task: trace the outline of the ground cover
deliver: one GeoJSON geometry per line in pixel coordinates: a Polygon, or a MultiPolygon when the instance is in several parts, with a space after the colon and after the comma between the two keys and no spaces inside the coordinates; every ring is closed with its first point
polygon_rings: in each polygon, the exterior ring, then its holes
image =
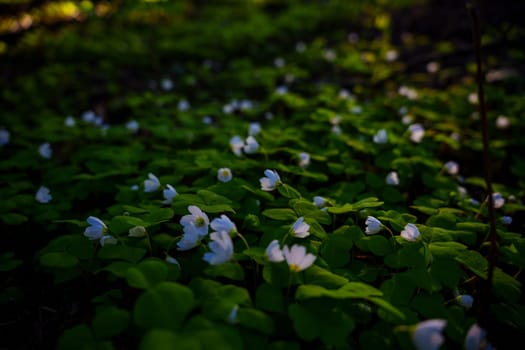
{"type": "Polygon", "coordinates": [[[3,241],[0,255],[2,347],[10,349],[46,348],[71,349],[265,348],[394,349],[478,348],[475,342],[487,341],[500,348],[525,339],[525,306],[523,302],[525,164],[523,78],[524,30],[508,11],[503,13],[481,6],[485,93],[492,163],[493,199],[487,199],[474,53],[467,11],[462,4],[444,12],[463,21],[446,27],[432,15],[439,7],[427,1],[236,1],[227,2],[53,2],[20,11],[16,4],[5,5],[14,15],[0,20],[1,79],[0,154],[0,219],[3,241]],[[489,209],[494,206],[498,247],[495,259],[489,258],[489,209]],[[491,294],[484,294],[485,282],[493,272],[491,294]],[[14,337],[21,330],[29,336],[14,337]]]}

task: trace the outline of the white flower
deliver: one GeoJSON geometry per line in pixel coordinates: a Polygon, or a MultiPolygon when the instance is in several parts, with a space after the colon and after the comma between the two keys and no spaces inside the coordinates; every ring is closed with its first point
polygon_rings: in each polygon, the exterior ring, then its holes
{"type": "Polygon", "coordinates": [[[388,141],[388,137],[387,132],[385,129],[381,129],[377,131],[373,138],[374,143],[379,144],[384,144],[388,141]]]}
{"type": "Polygon", "coordinates": [[[177,194],[177,192],[175,188],[169,184],[167,184],[166,187],[167,188],[163,190],[163,195],[165,199],[162,203],[168,205],[172,204],[173,199],[177,194]]]}
{"type": "Polygon", "coordinates": [[[225,231],[229,234],[235,234],[237,231],[236,225],[225,215],[224,214],[219,218],[218,218],[213,219],[210,225],[213,230],[219,232],[225,231]]]}
{"type": "Polygon", "coordinates": [[[474,299],[471,295],[465,294],[463,295],[459,295],[455,297],[456,301],[462,306],[466,308],[471,308],[473,305],[474,299]]]}
{"type": "Polygon", "coordinates": [[[471,199],[469,200],[472,205],[477,206],[481,203],[477,200],[473,198],[469,198],[471,199]]]}
{"type": "Polygon", "coordinates": [[[45,187],[46,186],[41,186],[36,193],[35,198],[38,202],[43,203],[47,203],[52,200],[52,195],[51,197],[49,188],[45,187]]]}
{"type": "Polygon", "coordinates": [[[473,92],[468,95],[468,101],[472,104],[477,104],[479,103],[478,94],[475,92],[473,92]]]}
{"type": "Polygon", "coordinates": [[[309,153],[305,152],[301,152],[299,155],[299,160],[300,158],[299,165],[301,167],[307,167],[310,163],[310,157],[309,153]]]}
{"type": "Polygon", "coordinates": [[[245,154],[252,154],[256,153],[259,148],[259,145],[256,140],[253,136],[248,136],[246,140],[246,142],[243,148],[245,154]]]}
{"type": "Polygon", "coordinates": [[[82,115],[82,120],[86,123],[93,124],[96,118],[96,117],[95,113],[92,111],[85,111],[82,115]]]}
{"type": "Polygon", "coordinates": [[[184,99],[180,101],[179,100],[178,106],[178,110],[182,112],[186,111],[190,109],[190,105],[188,101],[184,99]]]}
{"type": "Polygon", "coordinates": [[[420,143],[423,138],[425,133],[425,129],[424,128],[421,124],[417,123],[409,126],[409,130],[411,134],[410,137],[411,140],[416,143],[420,143]]]}
{"type": "Polygon", "coordinates": [[[135,184],[131,186],[130,185],[130,189],[133,191],[137,191],[139,188],[140,187],[136,184],[135,184]]]}
{"type": "Polygon", "coordinates": [[[348,90],[345,89],[341,89],[338,93],[338,98],[343,99],[348,99],[351,95],[348,90]]]}
{"type": "Polygon", "coordinates": [[[259,179],[262,191],[271,191],[275,190],[277,186],[281,184],[281,180],[277,172],[267,169],[263,173],[267,176],[259,179]]]}
{"type": "Polygon", "coordinates": [[[458,174],[459,170],[459,166],[457,162],[453,161],[449,161],[444,164],[444,166],[445,168],[450,175],[454,175],[458,174]]]}
{"type": "Polygon", "coordinates": [[[266,112],[265,114],[265,118],[268,120],[272,120],[274,117],[273,113],[271,112],[266,112]]]}
{"type": "Polygon", "coordinates": [[[460,195],[460,199],[461,197],[462,199],[466,197],[467,193],[467,189],[466,188],[462,186],[458,186],[457,190],[459,195],[460,195]]]}
{"type": "Polygon", "coordinates": [[[386,181],[385,179],[387,185],[394,186],[399,185],[399,178],[397,172],[393,171],[392,171],[387,174],[386,181]]]}
{"type": "Polygon", "coordinates": [[[387,51],[385,57],[387,61],[391,62],[397,60],[397,59],[399,55],[397,51],[392,49],[392,50],[387,51]]]}
{"type": "Polygon", "coordinates": [[[332,125],[331,132],[336,135],[340,135],[342,134],[342,130],[340,126],[338,125],[334,125],[333,127],[332,125]]]}
{"type": "Polygon", "coordinates": [[[209,243],[209,247],[211,251],[204,254],[203,259],[212,265],[217,265],[222,264],[230,260],[233,255],[233,243],[231,238],[227,231],[221,231],[219,232],[212,232],[210,236],[212,242],[209,243]]]}
{"type": "Polygon", "coordinates": [[[93,240],[101,239],[107,229],[107,227],[104,223],[103,221],[96,217],[90,216],[89,216],[86,221],[87,221],[90,226],[89,226],[85,229],[84,234],[88,239],[93,240]]]}
{"type": "Polygon", "coordinates": [[[144,191],[147,192],[153,192],[157,190],[160,186],[160,182],[159,180],[154,174],[150,173],[148,175],[148,179],[144,180],[144,187],[145,187],[144,191]]]}
{"type": "Polygon", "coordinates": [[[417,227],[413,224],[409,223],[403,228],[405,229],[401,231],[400,236],[406,240],[409,241],[416,241],[420,234],[420,233],[417,227]]]}
{"type": "Polygon", "coordinates": [[[286,245],[283,249],[283,254],[289,267],[292,272],[299,272],[306,269],[312,265],[316,258],[313,254],[306,252],[306,248],[303,246],[293,244],[290,250],[286,245]]]}
{"type": "Polygon", "coordinates": [[[224,183],[229,182],[232,178],[233,176],[231,170],[228,168],[219,168],[217,174],[217,179],[222,182],[224,183]]]}
{"type": "Polygon", "coordinates": [[[510,125],[510,119],[507,117],[503,115],[500,115],[496,120],[496,124],[497,128],[501,129],[505,129],[509,127],[510,125]]]}
{"type": "Polygon", "coordinates": [[[433,61],[428,63],[427,62],[426,68],[427,72],[433,74],[437,72],[440,68],[440,64],[437,62],[433,61]]]}
{"type": "Polygon", "coordinates": [[[208,234],[209,218],[201,209],[191,204],[188,208],[189,213],[191,214],[183,216],[180,220],[180,224],[184,226],[184,233],[195,233],[199,237],[203,237],[208,234]]]}
{"type": "Polygon", "coordinates": [[[255,136],[261,132],[262,128],[261,129],[261,124],[258,122],[252,122],[251,124],[250,122],[248,134],[251,136],[255,136]]]}
{"type": "Polygon", "coordinates": [[[382,223],[376,218],[372,216],[368,216],[365,222],[366,226],[365,233],[369,235],[375,234],[381,231],[382,227],[382,223]]]}
{"type": "Polygon", "coordinates": [[[300,238],[304,238],[310,235],[309,229],[310,225],[305,222],[304,221],[304,217],[299,217],[293,225],[292,228],[292,235],[295,237],[300,238]]]}
{"type": "Polygon", "coordinates": [[[244,111],[253,109],[253,102],[249,100],[245,99],[241,100],[239,108],[240,109],[244,111]]]}
{"type": "Polygon", "coordinates": [[[230,139],[230,146],[232,150],[235,155],[239,156],[242,154],[242,150],[244,146],[244,142],[242,140],[240,136],[236,135],[230,139]]]}
{"type": "Polygon", "coordinates": [[[202,119],[202,123],[206,125],[210,125],[213,124],[213,119],[209,116],[204,116],[202,119]]]}
{"type": "Polygon", "coordinates": [[[409,87],[405,86],[401,86],[398,90],[398,93],[401,95],[406,97],[411,100],[414,100],[418,98],[418,93],[416,89],[409,87]]]}
{"type": "Polygon", "coordinates": [[[404,114],[401,120],[404,125],[408,125],[412,123],[413,119],[413,117],[411,115],[407,114],[405,116],[404,114]]]}
{"type": "MultiPolygon", "coordinates": [[[[192,230],[185,227],[184,231],[185,231],[181,238],[177,243],[178,250],[183,251],[185,251],[194,248],[200,241],[201,237],[200,237],[195,229],[192,230]]],[[[190,223],[188,227],[194,227],[194,223],[190,223]]]]}
{"type": "Polygon", "coordinates": [[[337,56],[335,51],[331,49],[325,49],[323,53],[323,57],[328,61],[334,61],[337,56]]]}
{"type": "Polygon", "coordinates": [[[356,114],[361,114],[362,112],[362,107],[360,106],[355,106],[351,108],[351,113],[356,114]]]}
{"type": "Polygon", "coordinates": [[[229,114],[233,113],[234,109],[234,107],[230,104],[225,104],[222,109],[224,114],[229,114]]]}
{"type": "Polygon", "coordinates": [[[335,116],[330,118],[329,122],[331,123],[329,124],[335,125],[339,125],[339,122],[340,124],[342,118],[340,117],[342,116],[336,115],[335,116]]]}
{"type": "Polygon", "coordinates": [[[52,152],[53,154],[50,144],[47,142],[40,145],[38,151],[40,155],[44,158],[49,159],[52,157],[52,152]]]}
{"type": "Polygon", "coordinates": [[[4,129],[0,129],[0,146],[2,146],[8,144],[10,141],[10,133],[9,131],[4,129]]]}
{"type": "Polygon", "coordinates": [[[299,53],[301,53],[305,51],[306,49],[306,44],[304,42],[300,41],[301,42],[297,42],[295,46],[295,50],[299,53]]]}
{"type": "Polygon", "coordinates": [[[285,86],[280,86],[276,88],[275,93],[278,95],[284,95],[288,93],[288,88],[285,86]]]}
{"type": "Polygon", "coordinates": [[[353,32],[352,32],[348,34],[347,39],[349,43],[354,44],[358,42],[359,40],[359,35],[357,33],[353,32]]]}
{"type": "Polygon", "coordinates": [[[144,237],[147,235],[147,231],[145,227],[143,226],[135,226],[131,228],[130,228],[128,232],[129,233],[128,236],[131,237],[135,237],[139,238],[144,237]]]}
{"type": "Polygon", "coordinates": [[[446,326],[447,321],[443,319],[431,319],[418,323],[414,331],[412,338],[415,347],[419,350],[436,350],[443,344],[445,339],[442,333],[446,326]]]}
{"type": "Polygon", "coordinates": [[[75,120],[72,116],[67,116],[69,117],[66,117],[64,122],[65,126],[70,127],[74,127],[76,125],[76,121],[75,120]]]}
{"type": "Polygon", "coordinates": [[[493,205],[495,209],[500,208],[504,205],[505,201],[505,200],[501,194],[496,192],[495,194],[494,192],[492,196],[493,200],[493,205]]]}
{"type": "Polygon", "coordinates": [[[105,246],[107,244],[114,245],[118,243],[117,239],[110,235],[105,235],[100,238],[100,242],[101,246],[105,246]]]}
{"type": "Polygon", "coordinates": [[[501,222],[505,225],[509,225],[511,224],[513,220],[511,216],[502,216],[501,218],[501,222]]]}
{"type": "Polygon", "coordinates": [[[467,333],[465,340],[465,350],[477,350],[481,349],[486,350],[493,350],[494,348],[490,342],[488,342],[486,331],[477,324],[473,324],[467,333]]]}
{"type": "Polygon", "coordinates": [[[283,58],[279,57],[277,57],[276,59],[275,57],[274,64],[277,68],[281,68],[285,66],[285,60],[283,58]]]}
{"type": "Polygon", "coordinates": [[[173,89],[173,84],[172,80],[168,78],[163,78],[161,82],[161,86],[164,91],[168,91],[173,89]]]}
{"type": "Polygon", "coordinates": [[[139,124],[136,120],[130,120],[126,125],[126,127],[130,132],[135,133],[139,130],[140,125],[139,124]]]}
{"type": "Polygon", "coordinates": [[[266,249],[266,254],[270,262],[281,262],[285,260],[282,250],[280,248],[278,240],[272,240],[266,249]]]}
{"type": "Polygon", "coordinates": [[[319,196],[315,196],[313,199],[313,203],[316,207],[321,208],[325,207],[327,204],[327,200],[323,197],[319,196]]]}
{"type": "Polygon", "coordinates": [[[232,324],[234,324],[238,322],[237,317],[238,312],[239,308],[239,306],[237,305],[235,305],[230,312],[228,316],[227,321],[232,324]]]}

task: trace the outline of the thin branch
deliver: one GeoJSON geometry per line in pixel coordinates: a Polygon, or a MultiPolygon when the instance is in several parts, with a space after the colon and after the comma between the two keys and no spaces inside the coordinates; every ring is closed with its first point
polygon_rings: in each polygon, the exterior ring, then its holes
{"type": "Polygon", "coordinates": [[[481,299],[479,302],[480,312],[478,321],[481,327],[488,328],[490,321],[489,312],[494,270],[496,263],[496,258],[498,251],[498,243],[496,229],[494,208],[492,199],[493,195],[491,173],[491,162],[489,148],[489,141],[488,126],[483,84],[484,76],[482,69],[481,47],[479,19],[478,10],[475,2],[467,1],[467,9],[471,20],[473,41],[477,66],[476,77],[478,93],[479,110],[481,118],[481,123],[483,150],[483,155],[484,173],[487,193],[489,220],[489,234],[488,239],[490,242],[489,252],[487,257],[488,265],[487,279],[484,284],[481,290],[481,299]]]}

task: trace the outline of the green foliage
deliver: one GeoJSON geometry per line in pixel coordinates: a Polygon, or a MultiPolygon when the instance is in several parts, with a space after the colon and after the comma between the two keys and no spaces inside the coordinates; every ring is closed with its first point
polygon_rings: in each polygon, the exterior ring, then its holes
{"type": "MultiPolygon", "coordinates": [[[[470,95],[474,90],[471,61],[460,67],[455,41],[435,41],[418,32],[396,39],[398,16],[417,16],[412,5],[425,6],[424,1],[267,1],[195,2],[181,1],[46,3],[0,27],[0,34],[17,27],[16,40],[0,41],[1,71],[0,162],[0,220],[4,249],[0,252],[1,302],[6,330],[28,324],[40,327],[37,337],[25,328],[26,339],[6,340],[5,348],[110,349],[130,348],[149,349],[411,349],[411,331],[418,322],[434,318],[447,319],[446,348],[461,348],[468,330],[486,306],[498,332],[489,335],[499,349],[511,335],[525,333],[521,272],[525,266],[523,152],[523,79],[518,75],[486,83],[494,188],[506,202],[496,209],[497,259],[490,262],[489,220],[483,175],[481,132],[470,95]],[[223,214],[236,226],[223,241],[212,240],[211,235],[223,214]],[[230,144],[236,134],[244,144],[251,134],[259,144],[256,151],[230,144]],[[267,189],[260,183],[266,169],[278,172],[280,179],[267,189]],[[481,291],[493,263],[491,305],[481,291]],[[408,224],[415,224],[420,235],[411,242],[400,235],[408,224]],[[188,224],[189,206],[197,206],[207,217],[188,224]],[[416,122],[425,128],[424,138],[416,141],[408,128],[416,122]],[[471,310],[457,302],[456,293],[474,297],[471,310]],[[307,226],[302,239],[291,230],[300,217],[307,226]],[[423,72],[427,57],[434,57],[440,70],[423,72]],[[373,232],[365,226],[369,215],[382,222],[373,232]],[[217,170],[229,166],[233,179],[224,182],[217,170]],[[297,244],[316,260],[289,253],[297,244]],[[53,156],[44,158],[38,148],[49,141],[53,156]],[[48,186],[52,199],[42,199],[39,186],[48,186]],[[458,161],[459,173],[446,169],[449,160],[458,161]],[[399,184],[386,183],[390,171],[397,173],[399,184]],[[150,173],[158,177],[158,186],[145,183],[150,173]],[[383,128],[388,136],[384,143],[375,140],[383,128]],[[279,245],[272,253],[266,249],[275,239],[279,245]],[[74,116],[75,125],[65,125],[64,118],[74,116]],[[207,229],[193,237],[195,227],[207,229]],[[500,126],[506,116],[510,126],[500,126]],[[23,28],[30,21],[40,25],[23,28]]],[[[488,52],[487,77],[498,67],[515,66],[514,57],[523,58],[522,49],[509,48],[507,62],[488,52]]],[[[499,46],[500,27],[486,33],[486,51],[499,46]]],[[[505,31],[507,46],[519,41],[518,30],[505,31]]]]}

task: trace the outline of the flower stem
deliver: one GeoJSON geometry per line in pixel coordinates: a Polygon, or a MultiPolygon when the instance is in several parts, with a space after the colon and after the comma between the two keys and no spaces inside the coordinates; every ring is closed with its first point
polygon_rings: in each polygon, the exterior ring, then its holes
{"type": "Polygon", "coordinates": [[[241,233],[237,232],[237,236],[242,240],[245,245],[247,249],[250,249],[250,247],[248,243],[244,237],[241,233]]]}

